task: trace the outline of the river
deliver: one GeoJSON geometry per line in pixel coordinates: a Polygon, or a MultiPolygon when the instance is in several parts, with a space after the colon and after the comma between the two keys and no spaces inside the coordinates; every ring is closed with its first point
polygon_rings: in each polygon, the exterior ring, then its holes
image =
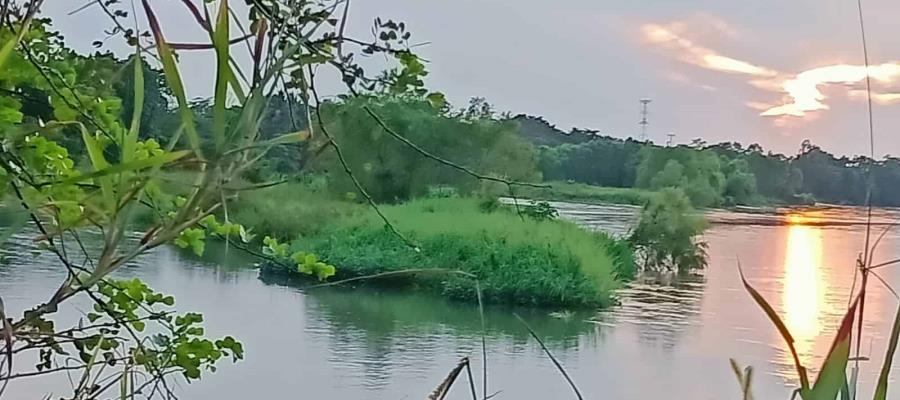
{"type": "MultiPolygon", "coordinates": [[[[588,399],[711,399],[738,398],[738,387],[728,360],[755,367],[753,390],[757,399],[787,399],[797,384],[790,355],[780,336],[743,289],[738,272],[738,259],[748,280],[772,303],[793,333],[802,362],[816,370],[828,350],[839,319],[846,309],[854,262],[865,240],[864,213],[859,209],[839,208],[764,215],[715,211],[708,215],[713,224],[703,237],[709,244],[709,267],[701,273],[686,276],[648,275],[620,290],[620,304],[607,310],[566,314],[492,306],[486,310],[489,392],[501,391],[497,399],[574,399],[564,379],[511,313],[519,312],[545,341],[588,399]]],[[[429,296],[372,290],[320,289],[307,291],[260,278],[247,259],[231,251],[217,261],[193,259],[172,248],[160,248],[118,272],[119,276],[140,278],[159,291],[175,295],[179,311],[202,311],[209,336],[233,335],[244,343],[247,359],[234,365],[223,360],[218,371],[193,384],[181,383],[178,390],[184,399],[308,398],[313,399],[424,399],[463,356],[471,357],[479,387],[481,374],[480,327],[476,306],[443,301],[429,296]]],[[[0,261],[0,292],[8,313],[18,317],[23,309],[45,300],[65,274],[50,257],[38,253],[26,236],[18,236],[2,250],[0,261]]],[[[870,398],[898,301],[874,278],[867,303],[862,355],[873,359],[861,363],[860,393],[870,398]]],[[[615,206],[591,206],[557,203],[562,215],[591,228],[623,233],[634,220],[635,208],[615,206]]],[[[66,395],[67,381],[60,376],[56,381],[22,379],[11,383],[6,395],[13,399],[66,395]]],[[[879,245],[876,260],[900,258],[900,232],[888,232],[879,245]]],[[[59,317],[61,323],[74,321],[90,304],[84,299],[75,299],[59,317]]],[[[876,210],[874,236],[879,236],[885,224],[900,216],[897,210],[876,210]]],[[[470,399],[463,376],[448,398],[470,399]]],[[[900,271],[888,267],[878,271],[887,282],[900,283],[900,271]]]]}

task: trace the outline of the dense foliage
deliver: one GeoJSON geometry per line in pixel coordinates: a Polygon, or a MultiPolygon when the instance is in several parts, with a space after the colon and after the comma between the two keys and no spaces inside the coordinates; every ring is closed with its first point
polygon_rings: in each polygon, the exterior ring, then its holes
{"type": "MultiPolygon", "coordinates": [[[[346,164],[375,200],[381,202],[396,202],[426,195],[431,187],[442,186],[453,187],[460,194],[471,194],[481,187],[482,182],[470,175],[425,156],[385,131],[380,124],[373,120],[364,107],[368,107],[380,116],[396,133],[437,157],[448,160],[480,172],[520,181],[538,181],[537,156],[532,145],[517,135],[514,123],[493,119],[489,112],[485,114],[472,111],[452,115],[433,106],[432,102],[393,96],[372,96],[349,99],[327,104],[323,109],[325,128],[341,146],[346,164]]],[[[324,172],[332,172],[332,186],[337,193],[356,193],[355,185],[343,171],[344,166],[334,151],[327,151],[315,160],[315,167],[324,172]]]]}
{"type": "Polygon", "coordinates": [[[184,2],[192,20],[207,36],[205,43],[170,43],[150,1],[141,1],[141,17],[132,16],[134,5],[112,0],[84,5],[103,9],[111,26],[105,39],[121,39],[135,51],[123,60],[107,54],[80,55],[71,50],[45,19],[36,19],[42,2],[10,1],[0,4],[0,172],[4,208],[18,218],[2,231],[0,245],[13,234],[26,234],[66,272],[57,289],[46,294],[46,300],[27,309],[6,309],[0,298],[0,396],[13,380],[68,374],[72,399],[176,397],[168,381],[177,376],[193,381],[227,357],[235,361],[243,358],[243,346],[233,338],[207,339],[199,313],[176,314],[172,297],[157,293],[138,280],[113,280],[110,275],[153,249],[168,243],[203,255],[208,238],[217,238],[321,280],[334,275],[334,267],[303,251],[292,251],[265,232],[253,232],[228,217],[227,199],[268,185],[249,185],[246,179],[264,177],[266,171],[299,170],[295,163],[268,165],[265,160],[292,157],[291,151],[310,136],[306,125],[282,116],[299,111],[293,102],[300,97],[309,105],[315,66],[334,66],[351,92],[374,90],[377,82],[393,94],[442,99],[422,89],[423,66],[405,45],[410,36],[401,22],[376,20],[372,41],[345,38],[337,2],[269,1],[247,4],[248,14],[239,17],[228,1],[184,2]],[[189,102],[176,51],[208,50],[215,86],[210,99],[189,102]],[[383,53],[400,64],[377,79],[369,76],[352,58],[357,50],[365,54],[383,53]],[[74,326],[58,326],[52,317],[76,295],[92,301],[92,309],[74,326]],[[246,71],[231,62],[234,49],[245,49],[254,66],[246,71]],[[185,190],[169,191],[172,178],[182,177],[185,190]],[[132,233],[137,225],[143,229],[136,238],[132,233]],[[251,28],[241,36],[232,30],[251,28]],[[38,364],[15,362],[38,359],[38,364]]]}
{"type": "MultiPolygon", "coordinates": [[[[460,270],[478,279],[486,302],[551,306],[580,306],[609,304],[613,291],[621,280],[633,276],[634,268],[630,248],[623,242],[599,233],[588,232],[571,223],[548,218],[520,218],[510,206],[487,211],[472,199],[417,199],[401,205],[384,207],[384,211],[400,230],[419,246],[420,251],[412,251],[383,228],[376,217],[366,214],[355,214],[337,221],[326,231],[296,239],[291,248],[310,250],[338,268],[336,278],[343,279],[413,269],[453,271],[460,270]]],[[[469,301],[477,300],[472,277],[450,273],[420,272],[416,274],[406,274],[378,279],[372,283],[416,283],[451,298],[469,301]]],[[[268,272],[293,271],[271,262],[266,268],[268,272]]]]}
{"type": "Polygon", "coordinates": [[[689,199],[680,188],[665,188],[644,207],[637,224],[629,239],[637,250],[640,266],[647,269],[687,270],[706,266],[706,244],[698,238],[705,228],[705,219],[694,210],[689,199]]]}

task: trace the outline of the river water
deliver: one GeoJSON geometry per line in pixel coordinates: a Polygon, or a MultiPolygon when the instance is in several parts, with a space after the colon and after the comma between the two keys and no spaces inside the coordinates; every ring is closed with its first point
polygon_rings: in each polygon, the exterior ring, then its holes
{"type": "MultiPolygon", "coordinates": [[[[620,290],[620,305],[602,311],[572,313],[492,307],[487,308],[488,392],[501,391],[497,399],[551,399],[574,398],[554,366],[511,313],[518,312],[539,333],[588,399],[711,399],[738,398],[738,386],[729,365],[729,357],[754,368],[753,389],[757,399],[787,399],[797,384],[790,355],[778,333],[742,288],[737,266],[739,259],[748,280],[772,303],[793,333],[801,361],[815,370],[820,365],[848,301],[855,260],[865,241],[864,213],[860,209],[838,208],[823,210],[796,210],[774,214],[713,212],[708,215],[713,224],[703,237],[709,244],[710,267],[700,274],[646,276],[620,290]]],[[[323,399],[424,399],[464,355],[472,358],[477,384],[481,388],[481,331],[476,307],[412,293],[395,293],[372,290],[322,289],[308,291],[260,278],[256,270],[246,268],[252,261],[233,252],[212,250],[221,260],[195,260],[174,249],[161,248],[117,273],[124,277],[140,277],[156,290],[175,295],[179,311],[196,311],[204,313],[208,335],[233,335],[244,343],[247,359],[235,365],[223,360],[217,372],[194,384],[180,383],[178,391],[184,399],[300,398],[323,399]]],[[[0,292],[9,314],[19,317],[22,309],[43,301],[65,275],[51,259],[37,253],[27,236],[18,236],[2,250],[0,261],[0,292]]],[[[860,393],[870,398],[898,301],[874,278],[866,305],[866,323],[861,355],[873,358],[860,363],[860,393]]],[[[591,206],[557,203],[562,215],[588,227],[622,234],[634,222],[635,208],[617,206],[591,206]]],[[[14,380],[7,392],[8,398],[19,399],[66,395],[67,380],[14,380]]],[[[900,258],[900,232],[888,232],[878,246],[875,261],[900,258]]],[[[60,316],[61,323],[73,321],[91,305],[84,299],[75,299],[60,316]]],[[[874,238],[900,211],[875,210],[874,238]]],[[[470,399],[464,375],[448,398],[470,399]]],[[[887,282],[900,283],[900,271],[888,267],[878,271],[887,282]]]]}

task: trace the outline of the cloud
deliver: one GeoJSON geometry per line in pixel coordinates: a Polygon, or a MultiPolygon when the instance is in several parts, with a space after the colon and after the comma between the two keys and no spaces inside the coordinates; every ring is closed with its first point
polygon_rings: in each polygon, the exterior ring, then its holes
{"type": "Polygon", "coordinates": [[[743,74],[764,77],[777,75],[776,71],[744,61],[722,55],[708,48],[699,45],[679,34],[679,30],[683,29],[684,23],[677,23],[666,26],[652,23],[642,26],[644,38],[649,42],[679,52],[679,60],[708,69],[724,72],[743,74]]]}
{"type": "Polygon", "coordinates": [[[692,79],[685,75],[681,73],[673,71],[670,71],[663,74],[666,79],[683,86],[694,86],[706,91],[713,92],[718,90],[718,88],[714,86],[706,84],[701,84],[696,82],[692,79]]]}
{"type": "MultiPolygon", "coordinates": [[[[851,99],[866,99],[866,91],[858,86],[865,83],[867,71],[865,66],[840,63],[817,67],[795,73],[783,72],[747,61],[727,56],[715,50],[703,46],[687,38],[687,28],[704,30],[708,27],[730,38],[737,38],[736,31],[722,21],[706,14],[700,21],[701,25],[679,21],[667,24],[648,23],[642,26],[643,37],[647,42],[672,52],[678,60],[706,69],[751,77],[746,83],[764,91],[783,94],[781,103],[752,101],[745,102],[747,106],[758,111],[763,117],[776,117],[775,124],[784,127],[787,117],[809,117],[808,113],[830,109],[820,88],[826,85],[839,85],[845,88],[846,96],[851,99]]],[[[867,70],[873,86],[872,101],[881,104],[900,103],[900,89],[891,91],[889,86],[900,81],[900,62],[890,62],[871,66],[867,70]]],[[[685,76],[683,82],[694,82],[685,76]]]]}
{"type": "MultiPolygon", "coordinates": [[[[876,92],[872,92],[872,102],[885,105],[900,103],[900,93],[892,92],[886,92],[882,93],[876,92]]],[[[856,99],[865,100],[867,96],[866,90],[862,89],[854,89],[847,92],[851,99],[856,99]]]]}
{"type": "MultiPolygon", "coordinates": [[[[837,84],[850,85],[862,82],[866,79],[866,66],[839,64],[828,66],[820,67],[801,72],[794,77],[786,80],[782,84],[782,89],[792,100],[781,105],[772,107],[764,111],[759,115],[766,116],[773,116],[786,115],[800,117],[811,111],[826,110],[830,107],[822,101],[827,98],[819,89],[820,85],[831,84],[837,84]]],[[[874,81],[882,83],[891,83],[900,78],[900,64],[887,63],[869,67],[868,74],[874,81]]],[[[895,100],[900,98],[887,93],[883,94],[873,93],[873,100],[880,101],[886,101],[895,100]]]]}

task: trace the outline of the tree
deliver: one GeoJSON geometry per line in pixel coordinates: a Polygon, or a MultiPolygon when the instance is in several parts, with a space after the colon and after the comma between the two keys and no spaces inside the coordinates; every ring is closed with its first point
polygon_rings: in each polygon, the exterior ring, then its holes
{"type": "Polygon", "coordinates": [[[636,247],[641,266],[645,269],[663,269],[681,271],[704,267],[706,263],[706,243],[699,240],[698,236],[706,227],[705,219],[691,207],[691,202],[681,189],[669,187],[661,190],[642,210],[637,225],[628,240],[636,247]]]}
{"type": "MultiPolygon", "coordinates": [[[[83,376],[73,384],[73,399],[111,397],[110,390],[124,390],[123,397],[153,397],[174,374],[193,381],[227,357],[237,361],[243,357],[243,346],[233,338],[206,339],[199,313],[175,314],[173,298],[157,292],[137,280],[112,279],[110,274],[150,250],[169,243],[202,254],[208,237],[222,238],[241,248],[257,245],[244,227],[216,211],[226,206],[225,199],[256,186],[241,186],[239,178],[274,148],[306,140],[308,131],[263,135],[261,128],[271,87],[295,90],[304,101],[316,100],[314,66],[334,65],[353,94],[378,82],[353,61],[354,51],[392,55],[403,66],[387,75],[386,85],[414,93],[421,93],[421,64],[404,43],[410,37],[401,23],[377,20],[374,41],[347,40],[339,26],[342,14],[332,5],[300,0],[251,3],[248,21],[252,34],[233,38],[230,19],[235,17],[226,0],[205,3],[192,15],[211,42],[204,44],[179,44],[168,41],[149,1],[141,3],[150,31],[140,32],[129,15],[130,7],[115,1],[104,2],[115,27],[108,32],[134,46],[136,52],[127,60],[116,60],[106,53],[80,57],[67,47],[58,34],[48,31],[49,20],[35,19],[40,3],[3,2],[0,11],[6,23],[0,30],[0,148],[0,182],[21,212],[38,230],[33,240],[55,257],[68,274],[46,301],[27,310],[4,309],[0,301],[0,395],[8,383],[24,377],[71,373],[83,376]],[[189,103],[174,50],[213,49],[216,86],[209,102],[189,103]],[[86,295],[94,302],[86,320],[70,327],[56,327],[49,318],[76,295],[86,295]],[[230,63],[232,46],[247,40],[253,70],[239,71],[230,63]],[[193,182],[185,192],[169,192],[161,182],[172,174],[187,175],[193,182]],[[126,240],[136,213],[149,212],[151,221],[138,240],[126,240]],[[81,234],[90,228],[102,236],[100,249],[67,245],[81,242],[81,234]],[[24,356],[39,359],[36,371],[22,373],[9,367],[24,356]],[[147,118],[161,114],[171,117],[172,125],[162,124],[149,131],[147,118]],[[157,69],[148,67],[155,59],[161,63],[162,81],[157,69]],[[167,91],[156,86],[164,81],[167,91]]],[[[275,238],[264,238],[259,254],[322,280],[334,273],[334,268],[303,252],[292,252],[275,238]]]]}
{"type": "MultiPolygon", "coordinates": [[[[539,178],[537,170],[537,156],[533,147],[515,134],[515,126],[510,122],[479,118],[470,120],[457,116],[445,114],[427,101],[395,96],[382,95],[350,99],[339,102],[328,103],[323,109],[325,127],[336,141],[341,143],[344,161],[356,174],[356,178],[375,200],[381,202],[395,202],[426,194],[431,186],[451,186],[463,193],[470,193],[479,189],[480,181],[471,175],[430,158],[409,147],[384,131],[382,127],[368,115],[367,107],[375,112],[401,136],[418,144],[421,148],[442,159],[453,160],[472,169],[515,180],[534,180],[539,178]]],[[[343,165],[336,152],[326,152],[315,161],[315,169],[323,171],[342,171],[343,165]]],[[[357,193],[354,181],[348,176],[335,175],[331,186],[339,193],[357,193]]]]}

